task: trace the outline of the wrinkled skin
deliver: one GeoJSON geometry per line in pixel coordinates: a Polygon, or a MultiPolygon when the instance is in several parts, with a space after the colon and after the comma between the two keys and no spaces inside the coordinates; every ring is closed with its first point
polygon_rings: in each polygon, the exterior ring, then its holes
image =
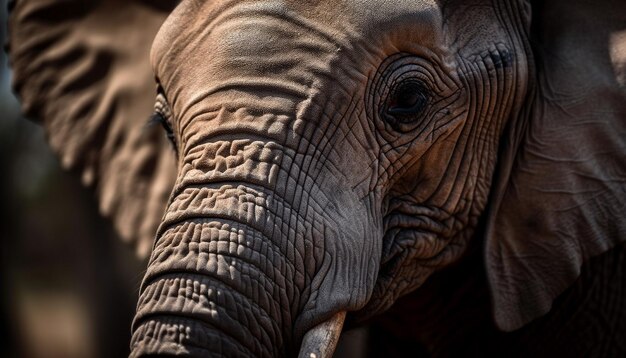
{"type": "MultiPolygon", "coordinates": [[[[499,22],[490,22],[480,35],[480,46],[466,47],[471,38],[450,36],[467,23],[453,11],[443,14],[437,2],[380,5],[377,12],[364,11],[355,3],[303,5],[298,2],[231,2],[181,5],[163,25],[153,45],[152,62],[162,90],[156,106],[171,125],[178,153],[179,173],[165,217],[158,232],[138,308],[133,343],[137,353],[148,352],[156,343],[198,347],[226,342],[225,346],[253,356],[293,354],[306,331],[338,310],[349,310],[357,320],[382,312],[400,296],[420,286],[433,271],[457,260],[467,245],[486,202],[502,129],[523,98],[527,73],[525,58],[512,55],[523,50],[519,41],[506,35],[499,22]],[[192,328],[186,344],[154,336],[168,330],[173,338],[192,328]],[[248,312],[243,323],[235,312],[243,308],[248,312]],[[413,103],[423,107],[411,113],[413,103]],[[406,113],[393,114],[396,107],[406,113]],[[206,303],[193,297],[206,297],[206,303]]],[[[473,16],[508,16],[507,24],[515,24],[508,9],[477,9],[473,16]]]]}
{"type": "MultiPolygon", "coordinates": [[[[146,252],[145,236],[170,179],[164,172],[177,174],[154,244],[133,325],[132,356],[171,354],[231,356],[295,356],[306,333],[338,312],[347,311],[349,325],[359,324],[387,310],[396,300],[422,286],[432,274],[468,258],[471,268],[449,282],[479,281],[486,316],[492,313],[498,328],[513,331],[548,312],[556,298],[578,279],[582,265],[591,257],[607,251],[626,238],[623,214],[626,210],[624,72],[626,60],[622,21],[617,2],[593,9],[582,2],[544,4],[515,1],[208,1],[186,0],[169,15],[153,41],[150,60],[158,85],[155,117],[165,125],[175,150],[164,153],[149,143],[139,149],[112,124],[123,126],[139,109],[130,110],[108,93],[140,93],[128,76],[89,87],[90,76],[49,74],[42,80],[29,78],[42,67],[30,58],[41,46],[19,44],[20,31],[12,41],[17,86],[27,112],[46,120],[52,143],[68,166],[81,167],[85,182],[97,181],[104,212],[146,252]],[[83,132],[66,123],[90,113],[99,130],[83,132]],[[108,132],[102,147],[107,155],[86,151],[91,133],[108,132]],[[127,204],[129,196],[146,197],[147,207],[127,204]],[[175,172],[163,157],[177,155],[175,172]],[[133,218],[145,222],[140,231],[133,228],[133,218]],[[133,167],[130,179],[116,179],[133,167]],[[594,71],[579,71],[592,62],[594,71]]],[[[104,31],[85,40],[80,32],[67,37],[95,52],[90,65],[146,46],[146,40],[132,38],[120,45],[104,31]]],[[[155,12],[138,4],[117,22],[123,35],[136,18],[155,12]]],[[[71,63],[81,52],[62,55],[52,46],[49,63],[71,63]]],[[[102,8],[83,20],[98,30],[105,22],[102,8]]],[[[110,68],[138,74],[139,69],[111,59],[110,68]]],[[[14,20],[27,23],[44,13],[33,11],[14,20]]],[[[17,14],[28,13],[28,5],[17,5],[17,14]]],[[[443,345],[447,339],[435,338],[430,341],[443,345]]]]}

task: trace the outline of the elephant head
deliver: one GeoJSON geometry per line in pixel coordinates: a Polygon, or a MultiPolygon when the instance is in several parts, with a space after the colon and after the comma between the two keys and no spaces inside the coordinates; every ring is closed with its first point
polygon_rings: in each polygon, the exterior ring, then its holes
{"type": "Polygon", "coordinates": [[[470,245],[483,246],[496,324],[503,330],[514,330],[549,311],[552,301],[578,277],[582,263],[626,238],[625,85],[626,6],[614,0],[593,7],[582,1],[436,1],[197,1],[65,2],[19,0],[12,7],[10,48],[16,87],[26,113],[43,121],[50,142],[65,166],[81,171],[84,183],[96,186],[103,214],[110,216],[120,232],[144,256],[153,245],[133,327],[132,356],[162,354],[280,356],[298,353],[303,340],[321,344],[313,350],[332,349],[333,333],[320,340],[315,331],[332,321],[336,331],[346,311],[351,322],[360,322],[389,308],[397,298],[418,288],[433,272],[460,260],[470,245]],[[172,144],[145,124],[154,100],[152,69],[158,83],[154,118],[164,125],[172,144]]]}

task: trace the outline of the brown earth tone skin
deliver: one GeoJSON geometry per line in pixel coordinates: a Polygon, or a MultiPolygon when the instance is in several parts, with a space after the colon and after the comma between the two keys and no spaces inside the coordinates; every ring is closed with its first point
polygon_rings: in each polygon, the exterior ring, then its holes
{"type": "MultiPolygon", "coordinates": [[[[450,334],[459,327],[501,334],[522,345],[525,331],[559,330],[570,322],[563,307],[595,307],[573,294],[581,281],[611,286],[610,272],[626,269],[623,258],[611,259],[581,275],[581,267],[593,257],[607,253],[626,238],[626,4],[615,0],[592,5],[582,1],[392,1],[183,1],[174,9],[174,2],[129,1],[20,1],[12,7],[10,52],[15,75],[14,84],[27,114],[41,120],[64,165],[81,172],[84,183],[96,186],[103,214],[110,216],[120,232],[144,256],[152,249],[133,326],[132,356],[180,354],[194,356],[294,356],[307,332],[345,310],[349,326],[360,323],[388,310],[400,297],[410,320],[394,319],[434,355],[451,355],[468,340],[450,334]],[[489,324],[474,326],[471,319],[451,320],[448,312],[456,306],[439,291],[460,299],[477,295],[484,302],[475,315],[489,324]],[[153,79],[158,83],[154,118],[166,128],[172,144],[145,123],[154,100],[153,79]],[[420,304],[438,296],[445,304],[420,304]]],[[[623,316],[622,289],[599,288],[610,316],[623,316]]],[[[618,326],[607,324],[597,329],[604,352],[620,351],[618,326]]],[[[384,318],[381,330],[391,332],[384,318]]]]}

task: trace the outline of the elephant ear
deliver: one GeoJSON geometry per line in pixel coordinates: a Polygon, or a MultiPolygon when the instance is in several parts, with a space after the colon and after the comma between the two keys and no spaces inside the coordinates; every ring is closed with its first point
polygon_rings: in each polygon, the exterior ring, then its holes
{"type": "Polygon", "coordinates": [[[83,184],[96,188],[101,213],[111,218],[122,239],[133,244],[140,256],[147,257],[175,177],[175,156],[159,127],[148,128],[147,123],[153,111],[156,92],[154,78],[149,61],[149,54],[153,38],[167,15],[176,6],[176,1],[144,1],[20,0],[10,3],[9,34],[9,52],[14,75],[13,86],[21,101],[23,112],[43,125],[49,144],[59,156],[63,166],[81,174],[83,184]]]}
{"type": "Polygon", "coordinates": [[[533,2],[530,43],[535,61],[533,70],[537,85],[529,96],[525,115],[521,115],[521,121],[512,123],[506,148],[500,158],[500,167],[486,230],[486,265],[494,307],[495,322],[502,330],[511,331],[548,312],[554,300],[578,279],[583,264],[591,257],[605,252],[626,239],[626,82],[626,2],[621,0],[592,2],[584,0],[554,0],[533,2]]]}

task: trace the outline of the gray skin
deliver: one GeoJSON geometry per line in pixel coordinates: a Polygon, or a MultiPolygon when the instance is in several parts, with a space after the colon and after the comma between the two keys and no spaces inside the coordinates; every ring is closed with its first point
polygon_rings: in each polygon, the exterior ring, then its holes
{"type": "Polygon", "coordinates": [[[578,278],[583,263],[626,239],[625,87],[626,9],[622,2],[610,1],[589,9],[583,1],[553,1],[549,6],[520,1],[183,1],[165,20],[152,44],[150,62],[158,83],[156,116],[170,132],[175,151],[140,123],[150,85],[146,51],[156,30],[174,4],[133,2],[75,5],[72,11],[49,3],[21,0],[13,10],[11,52],[16,75],[15,86],[27,114],[43,119],[51,142],[66,166],[80,169],[85,183],[97,185],[102,210],[141,254],[147,253],[168,192],[167,208],[159,223],[133,326],[132,356],[171,354],[272,357],[297,354],[304,334],[340,311],[348,311],[348,322],[357,324],[387,310],[400,297],[420,287],[432,273],[459,261],[470,247],[484,248],[475,270],[487,279],[495,325],[506,331],[516,330],[549,311],[554,300],[578,278]]]}

